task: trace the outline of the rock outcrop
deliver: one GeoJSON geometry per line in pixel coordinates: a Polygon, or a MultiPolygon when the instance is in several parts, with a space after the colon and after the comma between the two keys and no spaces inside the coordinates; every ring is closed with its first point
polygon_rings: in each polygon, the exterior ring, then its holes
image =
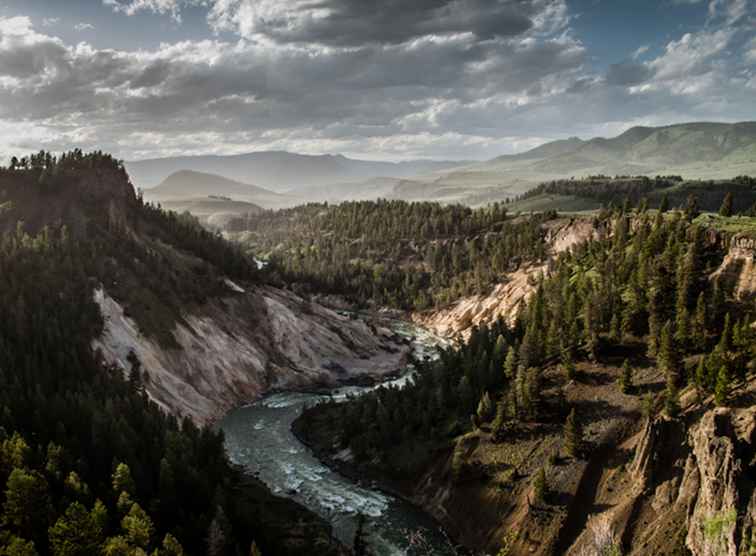
{"type": "Polygon", "coordinates": [[[728,289],[732,288],[733,296],[742,301],[756,298],[756,239],[743,234],[738,234],[731,239],[729,249],[720,266],[712,275],[712,277],[721,280],[728,289]]]}
{"type": "Polygon", "coordinates": [[[607,508],[600,516],[608,521],[623,545],[623,554],[678,553],[684,548],[695,556],[736,556],[753,553],[756,516],[756,499],[754,489],[753,458],[756,453],[756,408],[749,407],[744,409],[718,408],[709,410],[700,415],[687,414],[689,429],[685,431],[685,420],[671,420],[663,416],[646,422],[634,440],[634,456],[626,470],[628,481],[634,486],[627,494],[626,506],[631,510],[625,513],[619,505],[607,508]]]}
{"type": "Polygon", "coordinates": [[[267,392],[279,389],[299,389],[333,386],[338,383],[380,376],[396,370],[402,365],[409,347],[385,327],[369,325],[364,321],[343,316],[321,305],[307,301],[289,292],[266,286],[259,286],[252,289],[231,288],[228,296],[214,300],[183,316],[172,331],[178,347],[167,348],[140,333],[137,324],[125,314],[123,308],[103,290],[95,291],[95,297],[105,319],[104,333],[93,345],[102,352],[106,361],[130,372],[134,354],[146,373],[145,390],[155,402],[174,415],[190,416],[196,423],[211,423],[236,406],[256,400],[267,392]]]}

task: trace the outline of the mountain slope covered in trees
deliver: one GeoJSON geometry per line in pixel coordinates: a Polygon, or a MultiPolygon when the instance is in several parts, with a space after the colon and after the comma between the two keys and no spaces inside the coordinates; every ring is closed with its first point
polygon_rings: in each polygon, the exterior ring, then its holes
{"type": "Polygon", "coordinates": [[[443,353],[439,361],[423,363],[415,381],[404,389],[384,389],[346,404],[325,404],[307,411],[297,423],[298,430],[322,455],[340,454],[334,463],[359,474],[388,482],[434,513],[471,548],[502,554],[662,554],[711,554],[723,549],[733,554],[751,550],[755,520],[753,460],[756,414],[753,410],[756,333],[754,322],[756,291],[752,276],[756,242],[753,231],[712,229],[692,211],[650,212],[641,207],[634,211],[618,208],[599,217],[611,232],[606,238],[588,242],[560,255],[536,284],[531,300],[512,326],[502,322],[474,330],[468,341],[443,353]]]}
{"type": "Polygon", "coordinates": [[[316,544],[324,553],[337,553],[324,526],[295,505],[282,507],[257,482],[243,477],[227,460],[221,435],[176,414],[166,414],[147,394],[149,375],[135,356],[127,369],[108,364],[91,346],[106,326],[92,293],[103,285],[122,300],[146,334],[169,344],[171,339],[163,334],[182,318],[182,305],[203,302],[224,290],[227,277],[249,284],[258,281],[257,266],[235,247],[191,221],[146,205],[136,196],[121,163],[104,154],[75,151],[57,158],[43,152],[0,169],[0,270],[0,501],[0,554],[74,554],[255,554],[258,546],[272,553],[301,553],[316,544]],[[309,527],[306,546],[301,544],[303,531],[309,527]],[[280,522],[283,513],[288,523],[284,532],[280,522]]]}
{"type": "Polygon", "coordinates": [[[312,204],[277,212],[267,212],[257,218],[232,221],[227,228],[245,247],[269,259],[270,271],[276,273],[287,283],[298,285],[306,291],[339,294],[358,304],[372,304],[403,309],[422,309],[443,304],[474,292],[488,292],[498,281],[498,277],[524,260],[535,261],[546,257],[543,224],[554,218],[553,212],[520,219],[508,219],[505,206],[499,203],[475,210],[458,205],[444,206],[437,203],[413,203],[380,200],[343,203],[339,205],[312,204]]]}
{"type": "Polygon", "coordinates": [[[695,198],[696,210],[717,212],[727,197],[730,214],[739,213],[756,214],[756,179],[746,176],[723,180],[685,180],[680,176],[658,176],[651,178],[643,176],[626,177],[592,176],[584,179],[563,179],[543,183],[515,199],[508,207],[510,211],[539,211],[554,210],[570,212],[597,210],[603,207],[643,204],[650,208],[684,208],[691,198],[695,198]]]}

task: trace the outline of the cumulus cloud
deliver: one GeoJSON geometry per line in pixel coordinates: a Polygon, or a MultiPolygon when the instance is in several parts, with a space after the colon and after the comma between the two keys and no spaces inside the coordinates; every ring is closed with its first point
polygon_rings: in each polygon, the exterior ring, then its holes
{"type": "Polygon", "coordinates": [[[94,30],[96,28],[93,24],[85,22],[80,22],[75,25],[74,24],[74,29],[79,32],[90,30],[94,30]]]}
{"type": "Polygon", "coordinates": [[[633,61],[625,61],[610,65],[606,78],[607,83],[611,85],[628,86],[637,84],[647,80],[651,76],[652,72],[649,67],[644,64],[637,63],[633,61]]]}
{"type": "Polygon", "coordinates": [[[754,113],[753,40],[746,49],[741,22],[736,25],[714,24],[670,40],[657,57],[634,55],[598,74],[588,68],[590,53],[570,28],[569,9],[563,0],[436,0],[359,2],[343,0],[103,0],[119,14],[155,13],[179,19],[184,6],[205,4],[209,24],[227,33],[210,40],[187,40],[148,50],[102,49],[88,43],[68,44],[24,17],[0,18],[0,122],[24,122],[35,131],[21,141],[18,135],[0,135],[6,150],[20,149],[30,142],[56,150],[73,145],[111,150],[126,158],[209,152],[235,153],[264,148],[404,158],[421,156],[488,157],[564,135],[614,134],[631,124],[660,124],[683,119],[743,119],[754,113]]]}
{"type": "Polygon", "coordinates": [[[367,43],[399,43],[429,35],[471,34],[482,40],[519,35],[533,26],[533,19],[543,6],[536,2],[473,0],[418,0],[411,2],[399,0],[383,0],[368,3],[349,0],[325,0],[315,3],[310,0],[291,0],[287,2],[272,0],[217,0],[210,11],[209,20],[217,29],[232,30],[244,36],[265,36],[280,42],[316,43],[334,45],[361,45],[367,43]]]}
{"type": "Polygon", "coordinates": [[[147,11],[160,14],[169,14],[175,19],[180,20],[180,14],[181,8],[189,4],[200,3],[193,0],[103,0],[103,4],[110,7],[115,11],[131,16],[142,11],[147,11]]]}

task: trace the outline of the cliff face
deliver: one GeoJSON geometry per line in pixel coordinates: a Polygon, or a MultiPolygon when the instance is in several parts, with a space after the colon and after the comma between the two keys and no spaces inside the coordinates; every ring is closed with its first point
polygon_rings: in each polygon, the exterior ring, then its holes
{"type": "Polygon", "coordinates": [[[724,281],[726,286],[732,288],[734,296],[741,301],[750,300],[756,298],[756,239],[743,234],[738,234],[731,239],[729,249],[720,267],[713,273],[712,278],[717,278],[724,281]]]}
{"type": "MultiPolygon", "coordinates": [[[[530,264],[503,276],[500,283],[487,295],[470,296],[459,300],[448,307],[412,315],[413,321],[444,337],[453,337],[459,335],[466,339],[473,327],[493,323],[502,318],[510,323],[514,320],[520,308],[535,290],[539,274],[548,273],[548,264],[530,264]]],[[[586,241],[603,237],[609,232],[595,225],[592,218],[558,219],[545,225],[545,238],[551,258],[586,241]]]]}
{"type": "Polygon", "coordinates": [[[645,554],[663,551],[680,550],[683,546],[695,556],[707,556],[751,554],[754,547],[754,524],[756,517],[753,458],[756,453],[756,409],[752,407],[711,409],[700,415],[688,415],[690,426],[686,432],[684,421],[672,421],[662,418],[647,422],[634,440],[634,457],[627,473],[636,485],[627,501],[632,507],[632,520],[623,520],[615,508],[605,510],[603,517],[622,541],[627,554],[645,554]]]}
{"type": "Polygon", "coordinates": [[[184,315],[172,332],[178,346],[169,348],[141,334],[136,323],[124,313],[123,308],[103,290],[95,291],[95,297],[105,318],[104,334],[93,343],[107,361],[129,372],[132,366],[129,355],[133,351],[147,375],[144,381],[147,393],[163,408],[176,415],[189,416],[197,423],[211,423],[236,406],[254,401],[266,393],[278,389],[298,389],[332,386],[339,382],[376,377],[394,371],[402,365],[409,347],[384,327],[369,325],[362,320],[352,320],[320,305],[308,302],[289,292],[262,285],[247,291],[230,283],[228,296],[216,299],[184,315]]]}

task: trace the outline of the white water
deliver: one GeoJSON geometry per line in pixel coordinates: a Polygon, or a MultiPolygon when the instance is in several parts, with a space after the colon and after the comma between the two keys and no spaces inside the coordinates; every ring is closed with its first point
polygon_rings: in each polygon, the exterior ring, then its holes
{"type": "MultiPolygon", "coordinates": [[[[330,397],[337,401],[344,401],[349,396],[359,396],[377,387],[341,387],[330,392],[330,396],[300,393],[284,393],[272,395],[248,406],[230,412],[220,424],[225,434],[227,450],[232,461],[244,466],[261,480],[276,494],[292,498],[331,523],[336,536],[349,547],[353,542],[358,514],[366,516],[366,530],[371,551],[378,556],[413,555],[425,554],[452,555],[456,552],[437,523],[428,516],[413,506],[379,491],[356,483],[334,472],[320,462],[291,432],[291,425],[304,407],[330,397]]],[[[397,323],[396,332],[412,338],[415,358],[434,357],[442,341],[428,332],[403,323],[397,323]]],[[[414,370],[408,367],[401,377],[384,383],[401,386],[411,379],[414,370]]]]}

